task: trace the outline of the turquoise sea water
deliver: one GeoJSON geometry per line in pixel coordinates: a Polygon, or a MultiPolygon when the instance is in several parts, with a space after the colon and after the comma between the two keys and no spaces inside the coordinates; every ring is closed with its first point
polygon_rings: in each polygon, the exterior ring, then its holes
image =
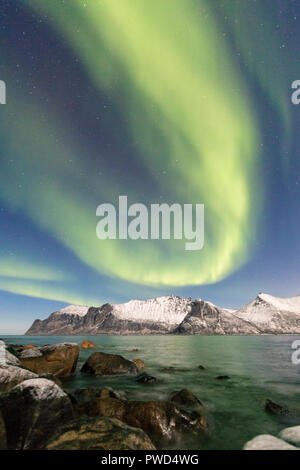
{"type": "Polygon", "coordinates": [[[1,336],[6,343],[41,345],[67,341],[80,344],[82,340],[89,339],[96,343],[100,351],[118,354],[130,359],[137,357],[146,362],[146,372],[157,377],[158,383],[151,385],[138,384],[133,376],[88,377],[80,373],[80,368],[89,355],[97,350],[81,350],[79,361],[75,375],[63,380],[64,388],[72,393],[76,388],[110,386],[117,390],[125,391],[128,399],[141,400],[166,400],[170,393],[186,387],[199,397],[206,407],[209,424],[209,436],[203,440],[188,438],[174,446],[179,449],[241,449],[245,443],[256,435],[268,433],[275,435],[283,428],[292,425],[300,424],[300,366],[293,365],[291,358],[293,341],[300,338],[293,336],[254,336],[250,337],[210,336],[91,336],[45,337],[1,336]],[[272,416],[264,411],[264,402],[268,398],[289,408],[292,413],[282,416],[272,416]],[[176,373],[162,372],[162,368],[173,366],[184,370],[176,373]],[[215,379],[221,375],[230,375],[230,380],[222,381],[215,379]],[[133,348],[138,348],[140,352],[127,352],[133,348]],[[200,364],[206,367],[204,371],[197,369],[200,364]]]}

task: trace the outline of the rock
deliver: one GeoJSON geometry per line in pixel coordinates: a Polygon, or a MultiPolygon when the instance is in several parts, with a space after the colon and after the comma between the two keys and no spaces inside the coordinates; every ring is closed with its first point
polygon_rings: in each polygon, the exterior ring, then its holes
{"type": "Polygon", "coordinates": [[[198,368],[200,370],[206,370],[206,367],[202,366],[204,365],[199,365],[198,368]]]}
{"type": "Polygon", "coordinates": [[[103,399],[108,398],[116,398],[120,400],[124,399],[124,400],[126,399],[126,395],[125,392],[121,392],[113,390],[111,387],[104,387],[100,389],[99,393],[99,397],[103,399]]]}
{"type": "Polygon", "coordinates": [[[11,349],[8,345],[7,346],[3,340],[0,340],[0,367],[15,366],[21,366],[20,362],[16,356],[16,355],[12,353],[12,347],[11,349]]]}
{"type": "Polygon", "coordinates": [[[264,450],[300,450],[295,447],[287,443],[286,442],[271,435],[260,435],[245,444],[244,449],[245,450],[259,450],[257,451],[264,450]]]}
{"type": "Polygon", "coordinates": [[[13,389],[17,385],[22,382],[26,380],[33,379],[39,377],[37,375],[30,371],[17,366],[7,366],[5,367],[0,367],[0,393],[6,393],[13,389]]]}
{"type": "Polygon", "coordinates": [[[294,426],[285,429],[280,432],[279,437],[281,439],[297,447],[300,447],[300,426],[294,426]]]}
{"type": "Polygon", "coordinates": [[[83,389],[77,389],[74,394],[75,397],[79,404],[83,404],[91,401],[94,400],[99,397],[100,393],[100,391],[96,388],[87,388],[83,389]]]}
{"type": "Polygon", "coordinates": [[[182,390],[175,392],[172,393],[170,397],[170,401],[183,408],[196,409],[202,408],[203,406],[202,402],[191,392],[187,389],[182,389],[182,390]]]}
{"type": "Polygon", "coordinates": [[[25,381],[13,388],[11,392],[0,396],[0,408],[6,426],[7,440],[7,445],[9,449],[14,450],[30,449],[35,450],[43,448],[46,440],[56,431],[57,427],[73,418],[73,409],[68,396],[52,381],[38,378],[25,381]]]}
{"type": "Polygon", "coordinates": [[[126,359],[119,355],[110,354],[99,352],[94,352],[88,359],[82,367],[80,371],[93,375],[110,375],[133,374],[137,374],[138,370],[136,366],[133,362],[126,359]]]}
{"type": "Polygon", "coordinates": [[[156,377],[151,376],[145,373],[142,374],[141,374],[137,377],[136,381],[140,383],[147,384],[152,384],[157,382],[157,381],[156,377]]]}
{"type": "Polygon", "coordinates": [[[188,369],[184,369],[171,366],[170,367],[166,367],[160,370],[161,372],[168,373],[181,373],[188,372],[188,369]]]}
{"type": "Polygon", "coordinates": [[[56,377],[65,377],[70,375],[75,371],[79,354],[79,346],[75,343],[60,343],[58,344],[50,345],[22,351],[19,357],[22,365],[26,368],[38,374],[50,373],[56,377]]]}
{"type": "Polygon", "coordinates": [[[201,435],[206,431],[207,427],[206,417],[198,411],[184,411],[173,403],[165,401],[148,401],[150,402],[120,400],[115,398],[110,398],[104,399],[98,398],[95,400],[85,405],[85,413],[89,416],[95,417],[98,416],[105,416],[118,419],[123,422],[131,426],[143,429],[150,437],[154,442],[170,442],[182,438],[185,434],[190,433],[201,435]]]}
{"type": "Polygon", "coordinates": [[[2,418],[2,414],[0,411],[0,450],[6,450],[7,448],[6,427],[5,426],[5,425],[3,417],[2,418]]]}
{"type": "Polygon", "coordinates": [[[26,345],[28,346],[24,346],[23,349],[24,350],[33,349],[37,347],[38,346],[30,345],[26,345]]]}
{"type": "Polygon", "coordinates": [[[288,414],[289,412],[289,410],[280,405],[276,403],[271,400],[267,399],[265,403],[265,411],[266,411],[272,414],[277,415],[288,414]]]}
{"type": "Polygon", "coordinates": [[[115,419],[103,417],[96,419],[86,419],[78,422],[74,422],[52,438],[46,446],[46,450],[138,450],[156,450],[149,437],[142,430],[131,427],[115,419]]]}
{"type": "Polygon", "coordinates": [[[217,380],[228,380],[231,378],[229,376],[225,375],[221,376],[216,377],[217,380]]]}
{"type": "Polygon", "coordinates": [[[127,350],[127,352],[131,353],[135,352],[139,352],[139,349],[138,348],[135,348],[127,350]]]}
{"type": "Polygon", "coordinates": [[[136,366],[138,370],[139,371],[143,370],[146,366],[145,362],[142,360],[138,358],[136,358],[132,360],[136,366]]]}
{"type": "Polygon", "coordinates": [[[53,381],[53,382],[61,388],[63,388],[63,386],[61,380],[53,375],[49,373],[44,373],[46,374],[41,374],[37,377],[40,378],[42,378],[53,381]]]}
{"type": "Polygon", "coordinates": [[[92,349],[96,347],[96,346],[93,342],[88,340],[84,340],[81,344],[81,348],[84,349],[92,349]]]}

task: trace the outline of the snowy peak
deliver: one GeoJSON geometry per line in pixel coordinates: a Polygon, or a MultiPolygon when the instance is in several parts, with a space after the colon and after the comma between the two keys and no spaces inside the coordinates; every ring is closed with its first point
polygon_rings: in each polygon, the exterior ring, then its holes
{"type": "Polygon", "coordinates": [[[297,296],[289,298],[279,298],[272,296],[268,294],[261,293],[257,296],[256,300],[264,302],[265,304],[269,304],[271,306],[275,309],[283,311],[291,312],[300,314],[300,296],[297,296]]]}
{"type": "Polygon", "coordinates": [[[255,325],[259,328],[261,333],[278,334],[299,334],[300,330],[300,297],[282,298],[275,297],[268,294],[260,293],[252,302],[235,312],[236,316],[255,325]]]}
{"type": "Polygon", "coordinates": [[[52,314],[52,315],[56,316],[63,315],[74,315],[82,317],[86,315],[88,311],[89,307],[87,306],[74,305],[70,305],[57,311],[52,314]]]}
{"type": "Polygon", "coordinates": [[[139,321],[155,323],[163,323],[169,325],[176,325],[181,322],[190,310],[192,301],[191,299],[185,299],[175,296],[166,296],[143,301],[139,300],[132,300],[123,304],[112,304],[112,311],[115,316],[121,320],[139,321]]]}

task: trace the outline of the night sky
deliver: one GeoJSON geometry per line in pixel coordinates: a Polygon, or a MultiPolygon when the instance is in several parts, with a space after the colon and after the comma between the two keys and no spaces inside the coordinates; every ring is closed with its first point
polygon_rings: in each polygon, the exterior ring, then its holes
{"type": "Polygon", "coordinates": [[[0,106],[1,126],[0,197],[0,333],[23,333],[34,318],[41,318],[69,303],[92,305],[172,294],[203,298],[226,307],[240,307],[262,291],[281,297],[300,294],[299,278],[300,246],[300,107],[291,103],[291,83],[300,78],[300,1],[294,0],[0,0],[0,77],[7,85],[7,104],[0,106]],[[96,236],[96,207],[103,202],[117,204],[119,195],[127,195],[129,203],[205,204],[205,248],[200,251],[184,251],[184,241],[130,240],[99,240],[96,236]]]}

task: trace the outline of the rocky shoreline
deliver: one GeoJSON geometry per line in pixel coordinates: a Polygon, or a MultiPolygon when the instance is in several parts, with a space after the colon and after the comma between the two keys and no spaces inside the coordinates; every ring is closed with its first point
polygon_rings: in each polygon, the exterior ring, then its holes
{"type": "MultiPolygon", "coordinates": [[[[128,400],[124,394],[109,387],[94,387],[77,389],[71,394],[64,390],[63,381],[75,372],[80,352],[80,346],[75,343],[62,343],[37,347],[33,345],[9,345],[0,342],[4,354],[0,363],[0,449],[19,450],[144,450],[163,449],[171,445],[179,449],[181,440],[191,436],[198,441],[200,450],[202,440],[209,437],[208,410],[198,397],[186,389],[173,390],[165,400],[152,400],[150,392],[147,400],[128,400]]],[[[96,351],[91,353],[79,372],[90,377],[126,375],[146,386],[156,383],[156,378],[147,373],[147,365],[139,358],[130,360],[120,355],[96,351]]],[[[263,435],[255,438],[244,446],[248,450],[262,448],[300,448],[300,426],[283,430],[278,438],[263,435]]],[[[265,411],[275,415],[289,411],[270,400],[266,400],[265,411]]],[[[81,344],[81,349],[92,349],[96,346],[90,341],[85,341],[81,344]]],[[[215,378],[219,380],[230,380],[230,377],[223,375],[215,378]]],[[[205,370],[202,364],[198,370],[205,370]]]]}

